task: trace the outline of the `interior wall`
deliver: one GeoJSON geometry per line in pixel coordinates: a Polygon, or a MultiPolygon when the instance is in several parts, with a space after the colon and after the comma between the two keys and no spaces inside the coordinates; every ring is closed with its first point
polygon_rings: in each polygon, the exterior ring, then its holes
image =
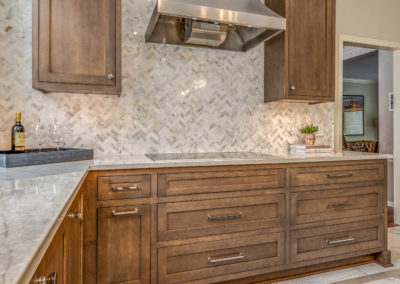
{"type": "Polygon", "coordinates": [[[393,82],[393,52],[389,51],[379,50],[379,152],[387,154],[393,154],[393,112],[389,111],[389,93],[394,91],[393,82]]]}
{"type": "MultiPolygon", "coordinates": [[[[10,133],[16,111],[23,111],[23,123],[27,131],[27,148],[38,146],[32,135],[34,123],[40,118],[49,137],[51,123],[56,117],[67,146],[76,147],[94,148],[97,155],[141,154],[151,152],[206,152],[229,151],[286,152],[289,143],[298,143],[303,138],[299,130],[303,124],[317,124],[320,128],[317,139],[318,143],[331,145],[333,134],[333,103],[315,105],[288,103],[276,103],[264,104],[264,49],[262,45],[246,53],[146,43],[143,37],[157,0],[138,0],[122,1],[122,97],[97,95],[71,94],[43,94],[31,88],[31,24],[32,0],[0,1],[0,149],[10,149],[10,133]]],[[[47,146],[55,146],[50,140],[47,146]]]]}
{"type": "Polygon", "coordinates": [[[371,53],[352,58],[344,61],[343,64],[343,78],[356,79],[375,80],[379,80],[378,71],[378,65],[379,61],[378,56],[378,51],[371,53]]]}

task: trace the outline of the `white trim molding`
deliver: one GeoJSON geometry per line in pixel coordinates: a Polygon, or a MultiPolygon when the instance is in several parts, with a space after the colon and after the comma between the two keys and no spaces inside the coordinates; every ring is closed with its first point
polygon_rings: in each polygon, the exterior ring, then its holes
{"type": "Polygon", "coordinates": [[[354,36],[342,34],[339,34],[338,47],[337,45],[336,78],[336,88],[334,118],[335,123],[334,128],[334,147],[336,151],[341,152],[343,145],[343,125],[342,103],[343,97],[343,49],[344,45],[350,45],[378,49],[393,50],[394,78],[394,92],[395,96],[394,103],[394,166],[394,204],[395,223],[400,225],[400,42],[395,42],[377,39],[354,36]]]}

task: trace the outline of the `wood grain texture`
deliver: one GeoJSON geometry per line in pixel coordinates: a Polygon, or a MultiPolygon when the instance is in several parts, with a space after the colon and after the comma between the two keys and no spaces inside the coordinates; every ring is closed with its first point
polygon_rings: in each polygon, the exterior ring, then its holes
{"type": "Polygon", "coordinates": [[[253,269],[269,267],[279,265],[284,263],[284,233],[275,234],[224,241],[173,247],[159,249],[158,255],[159,271],[159,279],[158,283],[178,283],[184,281],[192,281],[200,279],[205,279],[209,277],[221,275],[253,269]],[[210,263],[210,259],[222,259],[237,256],[242,254],[243,258],[241,258],[214,263],[210,263]]]}
{"type": "MultiPolygon", "coordinates": [[[[365,161],[329,162],[262,165],[194,167],[101,171],[89,173],[86,204],[92,207],[86,209],[85,226],[85,275],[86,283],[97,283],[100,278],[99,273],[106,270],[95,261],[97,253],[108,254],[103,251],[104,245],[98,245],[99,237],[103,236],[108,220],[100,218],[100,211],[104,210],[141,207],[144,203],[149,209],[149,220],[139,224],[150,231],[148,239],[151,244],[146,252],[151,258],[148,262],[152,283],[174,283],[185,280],[191,283],[216,283],[226,281],[237,281],[241,278],[270,279],[292,275],[300,271],[312,271],[360,261],[371,261],[375,256],[378,261],[390,263],[387,251],[386,229],[385,225],[386,203],[385,161],[365,161]],[[208,266],[208,261],[204,261],[204,256],[232,256],[240,248],[246,248],[249,255],[271,244],[258,243],[259,238],[280,235],[283,248],[282,257],[284,262],[270,266],[256,266],[269,258],[265,255],[247,267],[239,258],[225,265],[208,266]],[[99,177],[114,177],[124,182],[134,176],[150,176],[150,197],[98,200],[97,195],[99,177]],[[357,240],[333,245],[335,250],[325,243],[327,238],[334,241],[351,234],[357,240]],[[239,212],[244,213],[244,217],[217,221],[217,226],[207,220],[209,215],[216,217],[232,216],[239,212]],[[340,177],[332,183],[325,174],[340,174],[353,173],[352,177],[340,177]],[[350,208],[343,209],[339,207],[328,208],[328,204],[335,205],[346,204],[349,199],[353,202],[350,208]],[[237,241],[246,239],[246,244],[242,245],[237,241]],[[197,257],[204,262],[196,261],[197,257]],[[311,176],[304,177],[304,173],[311,176]]],[[[118,271],[116,277],[124,277],[138,270],[137,266],[118,270],[132,263],[135,256],[125,256],[127,248],[120,252],[116,247],[112,252],[126,262],[112,271],[118,271]]],[[[119,231],[130,230],[139,225],[124,225],[119,231]]],[[[109,243],[103,239],[102,244],[109,243]]]]}
{"type": "Polygon", "coordinates": [[[285,215],[284,194],[272,195],[214,200],[196,201],[172,203],[158,204],[158,238],[160,241],[165,240],[171,240],[210,235],[220,234],[266,228],[283,228],[285,219],[285,215]]]}
{"type": "Polygon", "coordinates": [[[141,197],[150,197],[151,175],[133,175],[131,176],[102,176],[98,177],[98,200],[128,199],[136,198],[141,197]]]}
{"type": "Polygon", "coordinates": [[[285,169],[266,169],[268,170],[236,171],[201,172],[158,174],[158,194],[161,196],[178,195],[208,193],[234,191],[257,189],[274,188],[285,187],[285,169]]]}
{"type": "Polygon", "coordinates": [[[33,87],[48,92],[75,92],[82,91],[92,93],[104,93],[117,94],[121,91],[120,42],[120,0],[90,0],[86,1],[72,0],[35,0],[33,3],[34,7],[33,12],[33,87]],[[112,78],[108,78],[109,74],[112,74],[112,78]]]}
{"type": "Polygon", "coordinates": [[[150,206],[144,205],[145,206],[101,208],[98,209],[98,236],[97,263],[98,267],[97,272],[97,283],[121,283],[144,284],[149,283],[150,279],[150,206]],[[137,214],[115,215],[113,212],[121,213],[137,211],[137,214]]]}
{"type": "Polygon", "coordinates": [[[313,103],[334,101],[334,71],[335,13],[335,0],[313,0],[309,1],[295,0],[267,0],[266,5],[273,10],[287,19],[287,29],[284,35],[275,38],[265,44],[265,102],[280,100],[295,102],[308,102],[313,103]]]}

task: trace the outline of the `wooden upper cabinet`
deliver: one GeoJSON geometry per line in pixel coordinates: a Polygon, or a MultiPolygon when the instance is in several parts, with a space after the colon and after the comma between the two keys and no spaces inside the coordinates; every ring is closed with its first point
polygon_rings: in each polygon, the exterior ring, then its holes
{"type": "Polygon", "coordinates": [[[266,0],[266,5],[287,19],[287,28],[286,32],[266,42],[265,47],[265,102],[281,100],[307,102],[313,103],[334,101],[334,83],[335,9],[335,0],[266,0]]]}
{"type": "Polygon", "coordinates": [[[121,90],[120,45],[120,0],[33,0],[33,87],[45,92],[63,92],[86,93],[119,94],[121,90]]]}

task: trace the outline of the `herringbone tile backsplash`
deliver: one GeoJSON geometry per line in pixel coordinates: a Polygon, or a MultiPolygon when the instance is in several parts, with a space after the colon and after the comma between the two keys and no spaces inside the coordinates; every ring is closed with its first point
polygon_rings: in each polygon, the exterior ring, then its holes
{"type": "Polygon", "coordinates": [[[23,123],[27,130],[27,148],[37,147],[37,143],[33,136],[33,126],[40,117],[50,138],[50,124],[56,118],[61,127],[67,146],[95,148],[95,155],[122,154],[140,154],[151,152],[259,151],[268,152],[286,151],[288,143],[300,142],[301,136],[298,131],[302,124],[313,123],[321,126],[317,138],[320,143],[332,144],[333,122],[333,104],[312,105],[287,103],[263,104],[263,47],[259,46],[246,54],[214,50],[150,44],[144,43],[144,34],[156,0],[122,0],[122,48],[123,92],[121,97],[77,94],[43,94],[31,88],[31,0],[0,0],[0,149],[8,149],[10,145],[10,131],[16,111],[23,111],[23,123]]]}

